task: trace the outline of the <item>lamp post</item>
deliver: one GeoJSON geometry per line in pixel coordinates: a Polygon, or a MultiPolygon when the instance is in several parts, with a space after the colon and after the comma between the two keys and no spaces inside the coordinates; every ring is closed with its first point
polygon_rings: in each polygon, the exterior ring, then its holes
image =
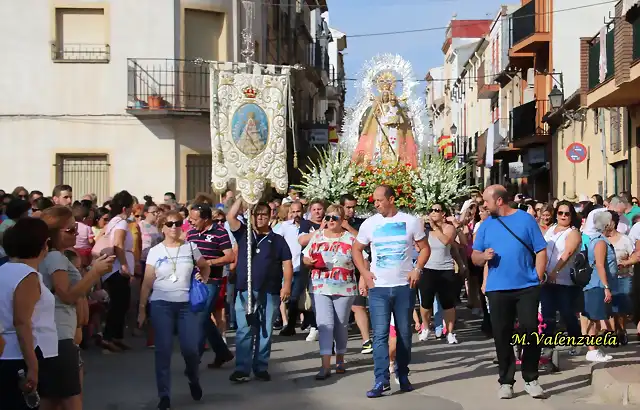
{"type": "Polygon", "coordinates": [[[551,91],[548,96],[551,110],[555,111],[556,110],[562,107],[562,106],[564,102],[564,96],[563,91],[559,90],[556,84],[551,91]]]}

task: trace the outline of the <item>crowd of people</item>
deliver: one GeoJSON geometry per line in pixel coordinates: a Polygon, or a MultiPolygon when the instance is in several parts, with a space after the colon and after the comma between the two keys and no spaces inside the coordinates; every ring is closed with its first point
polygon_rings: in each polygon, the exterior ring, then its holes
{"type": "MultiPolygon", "coordinates": [[[[604,199],[597,194],[578,203],[558,200],[539,204],[519,194],[512,198],[503,186],[491,186],[452,209],[436,201],[426,215],[410,215],[397,209],[393,187],[379,186],[371,193],[377,213],[365,220],[356,216],[357,199],[345,194],[336,205],[319,199],[305,200],[292,188],[286,198],[249,206],[229,190],[219,203],[204,193],[182,207],[173,193],[167,193],[159,205],[146,195],[142,204],[126,190],[99,204],[92,193],[74,202],[72,186],[58,185],[50,197],[18,186],[11,194],[0,192],[0,385],[0,409],[26,409],[25,392],[38,392],[42,409],[82,409],[82,350],[94,344],[111,354],[129,350],[124,329],[134,323],[154,350],[159,410],[171,407],[171,359],[176,328],[192,399],[202,400],[199,366],[207,349],[215,354],[207,367],[217,369],[232,361],[236,365],[229,378],[234,383],[271,379],[268,369],[273,331],[286,338],[307,330],[306,341],[319,343],[319,381],[348,371],[346,355],[349,325],[354,322],[362,336],[362,353],[374,355],[374,384],[365,395],[375,399],[391,389],[392,378],[402,391],[413,391],[409,376],[413,329],[422,343],[433,337],[457,345],[456,314],[463,293],[473,314],[482,318],[481,331],[494,340],[499,374],[499,398],[512,398],[517,361],[521,363],[526,392],[535,398],[546,395],[538,380],[540,357],[551,353],[533,343],[514,351],[511,343],[514,330],[526,335],[538,331],[540,312],[545,334],[553,335],[557,328],[557,312],[568,337],[612,332],[622,346],[628,342],[627,321],[638,321],[638,286],[632,273],[640,260],[640,208],[626,192],[604,199]],[[204,285],[206,298],[196,305],[193,292],[204,285]],[[235,329],[235,351],[227,346],[226,333],[235,329]]],[[[612,360],[611,353],[596,345],[587,347],[585,359],[594,363],[612,360]]],[[[570,354],[578,355],[582,346],[572,346],[570,354]]]]}

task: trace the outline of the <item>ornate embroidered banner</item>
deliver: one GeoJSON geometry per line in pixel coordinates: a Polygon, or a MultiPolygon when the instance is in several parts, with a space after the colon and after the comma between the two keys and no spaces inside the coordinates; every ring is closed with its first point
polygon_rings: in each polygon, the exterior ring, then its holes
{"type": "Polygon", "coordinates": [[[261,198],[267,186],[273,186],[279,193],[286,193],[288,185],[286,134],[287,128],[287,110],[289,98],[289,69],[283,69],[281,74],[262,74],[259,67],[253,74],[221,70],[212,63],[210,76],[211,86],[211,135],[213,163],[212,168],[212,179],[213,189],[217,191],[226,191],[228,180],[235,178],[237,188],[241,193],[244,200],[250,204],[256,204],[261,198]]]}

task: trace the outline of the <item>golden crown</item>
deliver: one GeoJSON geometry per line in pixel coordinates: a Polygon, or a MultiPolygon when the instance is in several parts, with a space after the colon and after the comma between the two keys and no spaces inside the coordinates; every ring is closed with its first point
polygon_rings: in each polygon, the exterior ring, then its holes
{"type": "Polygon", "coordinates": [[[257,90],[251,86],[249,86],[243,89],[243,93],[247,99],[248,98],[252,99],[256,98],[257,92],[257,90]]]}
{"type": "Polygon", "coordinates": [[[397,80],[395,76],[392,72],[387,71],[380,74],[375,80],[378,90],[383,91],[390,91],[395,89],[395,85],[397,80]]]}

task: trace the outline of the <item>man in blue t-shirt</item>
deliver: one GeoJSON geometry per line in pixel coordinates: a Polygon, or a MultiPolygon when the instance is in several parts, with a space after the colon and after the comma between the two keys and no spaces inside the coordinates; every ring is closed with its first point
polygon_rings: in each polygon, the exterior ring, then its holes
{"type": "MultiPolygon", "coordinates": [[[[527,213],[510,207],[508,194],[504,186],[494,185],[487,188],[483,194],[484,204],[492,216],[481,224],[474,241],[472,257],[473,263],[479,266],[488,265],[483,283],[488,298],[493,332],[499,368],[499,398],[504,399],[512,398],[516,363],[514,352],[511,343],[516,317],[519,324],[518,331],[530,336],[532,332],[537,332],[540,285],[544,278],[547,261],[546,242],[535,219],[527,213]]],[[[521,368],[526,390],[532,397],[539,398],[544,396],[544,391],[538,382],[538,365],[541,351],[539,346],[532,344],[523,347],[521,368]]]]}

